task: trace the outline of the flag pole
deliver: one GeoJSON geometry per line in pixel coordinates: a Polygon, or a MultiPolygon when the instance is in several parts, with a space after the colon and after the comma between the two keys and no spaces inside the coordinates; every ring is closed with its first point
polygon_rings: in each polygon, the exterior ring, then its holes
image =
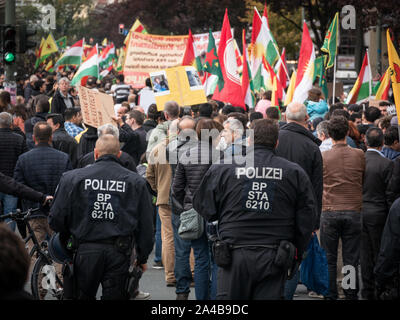
{"type": "Polygon", "coordinates": [[[366,49],[367,51],[368,67],[370,75],[369,80],[369,100],[371,99],[372,87],[372,81],[371,83],[372,77],[371,67],[370,65],[369,52],[368,48],[366,49]]]}
{"type": "MultiPolygon", "coordinates": [[[[289,79],[289,74],[286,67],[283,62],[280,55],[279,51],[274,42],[272,42],[276,52],[277,52],[278,57],[280,62],[282,63],[286,74],[289,79]]],[[[268,26],[266,26],[264,21],[263,21],[261,16],[256,7],[254,5],[254,9],[257,13],[262,23],[262,25],[268,32],[269,30],[268,26]]]]}
{"type": "Polygon", "coordinates": [[[333,81],[332,98],[332,104],[336,103],[335,102],[335,97],[336,81],[336,65],[337,55],[335,55],[334,64],[334,70],[333,81]]]}

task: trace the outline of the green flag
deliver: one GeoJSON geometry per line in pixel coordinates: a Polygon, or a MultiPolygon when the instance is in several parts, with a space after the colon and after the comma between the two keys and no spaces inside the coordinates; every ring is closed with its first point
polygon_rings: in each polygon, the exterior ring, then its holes
{"type": "Polygon", "coordinates": [[[65,49],[67,45],[67,38],[68,37],[64,36],[63,37],[57,40],[56,39],[56,43],[59,49],[65,49]]]}
{"type": "Polygon", "coordinates": [[[318,57],[317,57],[314,62],[314,67],[313,82],[314,84],[315,79],[320,76],[321,72],[321,69],[324,69],[324,57],[322,56],[318,57]]]}
{"type": "Polygon", "coordinates": [[[322,63],[322,67],[321,65],[319,72],[320,71],[318,75],[319,75],[319,86],[321,89],[324,95],[325,101],[329,100],[328,99],[328,93],[329,95],[328,89],[326,76],[325,72],[324,63],[322,63]]]}
{"type": "Polygon", "coordinates": [[[217,54],[217,49],[215,44],[215,40],[212,33],[211,29],[209,29],[209,39],[207,51],[205,61],[203,65],[203,69],[204,71],[209,73],[218,77],[218,80],[217,84],[220,92],[223,89],[224,85],[224,81],[219,61],[217,54]]]}
{"type": "Polygon", "coordinates": [[[330,68],[334,65],[334,61],[336,56],[337,51],[338,33],[338,19],[339,13],[337,12],[328,30],[324,40],[323,46],[321,47],[321,51],[328,53],[329,57],[326,65],[326,69],[330,68]]]}

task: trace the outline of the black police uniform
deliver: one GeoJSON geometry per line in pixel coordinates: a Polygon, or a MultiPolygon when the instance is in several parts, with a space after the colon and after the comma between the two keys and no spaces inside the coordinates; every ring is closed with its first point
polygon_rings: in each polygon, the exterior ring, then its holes
{"type": "Polygon", "coordinates": [[[67,172],[62,177],[59,185],[50,211],[49,224],[51,228],[65,238],[72,234],[78,245],[74,261],[74,279],[78,288],[77,293],[77,299],[94,299],[100,282],[102,286],[102,299],[124,299],[128,298],[126,287],[128,276],[128,271],[132,249],[130,244],[133,236],[138,263],[145,264],[153,246],[152,204],[145,180],[137,174],[130,171],[122,166],[118,159],[112,155],[103,155],[94,164],[88,167],[67,172]],[[122,250],[115,242],[129,244],[130,248],[122,250]]]}
{"type": "MultiPolygon", "coordinates": [[[[400,270],[400,199],[397,199],[393,204],[390,209],[382,235],[380,250],[374,270],[375,273],[378,290],[395,289],[395,291],[400,291],[400,288],[393,288],[394,285],[399,286],[400,270]],[[397,284],[394,280],[397,280],[397,284]]],[[[399,299],[400,297],[400,292],[397,293],[399,299]]]]}
{"type": "Polygon", "coordinates": [[[277,266],[273,263],[277,252],[276,248],[282,240],[290,241],[297,249],[297,256],[301,257],[310,239],[317,216],[317,204],[309,177],[300,166],[275,155],[273,151],[257,144],[254,148],[254,167],[247,167],[234,164],[216,164],[211,166],[194,196],[193,208],[208,221],[219,220],[219,238],[225,242],[235,247],[231,250],[232,262],[230,266],[223,268],[219,268],[217,299],[283,299],[284,283],[287,277],[287,270],[277,266]]]}

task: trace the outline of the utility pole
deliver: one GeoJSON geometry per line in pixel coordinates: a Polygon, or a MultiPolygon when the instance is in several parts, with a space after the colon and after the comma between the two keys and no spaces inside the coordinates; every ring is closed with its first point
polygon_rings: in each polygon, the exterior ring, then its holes
{"type": "MultiPolygon", "coordinates": [[[[11,100],[12,104],[16,104],[16,84],[15,79],[16,65],[17,64],[13,63],[9,65],[4,62],[5,70],[5,80],[4,84],[5,90],[9,92],[11,96],[11,100]]],[[[15,0],[6,0],[5,7],[5,24],[14,26],[16,25],[15,4],[15,0]]]]}

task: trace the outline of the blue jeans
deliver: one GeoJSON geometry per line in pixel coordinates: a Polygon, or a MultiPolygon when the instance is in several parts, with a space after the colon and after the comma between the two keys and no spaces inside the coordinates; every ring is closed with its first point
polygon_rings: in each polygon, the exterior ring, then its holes
{"type": "Polygon", "coordinates": [[[192,278],[189,261],[191,248],[194,250],[195,264],[194,269],[195,295],[197,300],[206,300],[210,299],[210,259],[208,241],[205,231],[199,239],[189,241],[181,239],[178,234],[178,230],[180,223],[180,218],[178,215],[172,214],[172,223],[174,234],[175,256],[175,268],[174,272],[177,283],[176,286],[176,293],[189,293],[191,280],[192,278]]]}
{"type": "Polygon", "coordinates": [[[158,211],[158,205],[156,208],[156,224],[155,243],[155,251],[154,262],[161,262],[162,260],[162,248],[161,229],[161,222],[158,211]]]}
{"type": "MultiPolygon", "coordinates": [[[[3,210],[3,214],[7,214],[10,213],[15,212],[17,208],[18,198],[13,196],[2,193],[0,193],[0,202],[2,205],[3,210]]],[[[11,219],[7,219],[5,222],[9,225],[12,230],[15,231],[16,225],[15,221],[9,220],[11,219]]]]}

